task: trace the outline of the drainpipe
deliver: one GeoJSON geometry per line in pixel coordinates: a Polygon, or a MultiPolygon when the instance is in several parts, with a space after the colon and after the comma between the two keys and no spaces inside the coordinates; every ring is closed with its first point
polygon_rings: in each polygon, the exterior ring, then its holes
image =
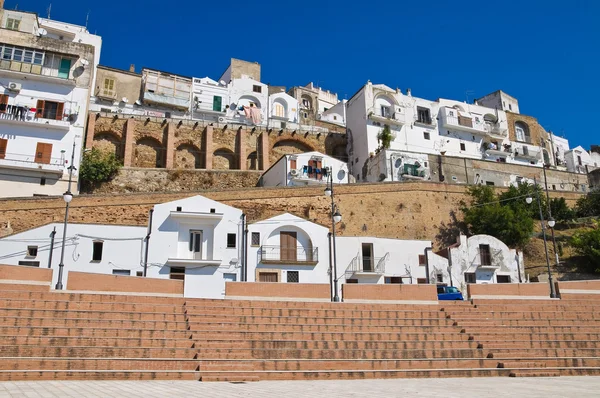
{"type": "Polygon", "coordinates": [[[390,168],[391,182],[395,181],[394,180],[394,169],[393,164],[394,166],[393,160],[391,155],[390,157],[390,168]]]}
{"type": "Polygon", "coordinates": [[[429,284],[430,284],[429,265],[428,252],[431,251],[432,251],[432,247],[426,247],[424,251],[425,259],[425,263],[426,279],[426,283],[429,284]]]}
{"type": "Polygon", "coordinates": [[[451,249],[449,246],[447,252],[448,254],[448,258],[449,266],[448,270],[450,282],[450,286],[453,287],[452,272],[452,262],[451,249]]]}
{"type": "Polygon", "coordinates": [[[244,277],[245,273],[246,261],[246,255],[245,257],[246,251],[246,224],[246,217],[245,213],[242,213],[242,223],[241,250],[241,266],[240,279],[243,283],[245,281],[244,277]]]}
{"type": "Polygon", "coordinates": [[[521,267],[519,259],[519,253],[517,248],[516,252],[516,256],[517,266],[518,273],[519,283],[522,283],[521,268],[521,267]]]}
{"type": "Polygon", "coordinates": [[[153,213],[154,209],[150,209],[149,213],[149,217],[147,233],[145,241],[146,241],[145,248],[144,262],[143,277],[147,276],[148,257],[149,247],[149,242],[151,234],[152,226],[153,213]]]}
{"type": "Polygon", "coordinates": [[[51,241],[50,245],[49,256],[48,264],[48,268],[51,268],[52,262],[53,251],[55,239],[56,232],[56,228],[55,226],[53,230],[50,234],[51,241]]]}
{"type": "Polygon", "coordinates": [[[247,282],[248,268],[247,266],[248,262],[248,232],[249,234],[248,226],[245,213],[244,214],[244,223],[245,227],[244,232],[244,258],[243,281],[247,282]]]}
{"type": "Polygon", "coordinates": [[[332,302],[334,301],[333,290],[332,291],[333,283],[333,279],[332,258],[332,233],[330,232],[328,233],[329,247],[329,272],[330,294],[330,298],[332,302]]]}

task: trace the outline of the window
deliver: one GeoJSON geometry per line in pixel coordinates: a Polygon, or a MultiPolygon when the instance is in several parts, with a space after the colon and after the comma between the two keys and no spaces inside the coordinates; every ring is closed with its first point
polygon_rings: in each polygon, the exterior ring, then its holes
{"type": "Polygon", "coordinates": [[[426,140],[430,140],[430,133],[428,132],[424,132],[424,139],[426,140]]]}
{"type": "Polygon", "coordinates": [[[115,79],[105,78],[104,80],[103,91],[103,95],[111,97],[114,96],[115,79]]]}
{"type": "Polygon", "coordinates": [[[466,283],[470,284],[469,283],[473,284],[476,283],[476,274],[472,272],[471,273],[465,272],[464,275],[465,284],[466,283]]]}
{"type": "Polygon", "coordinates": [[[426,262],[425,255],[419,255],[418,260],[419,258],[419,265],[421,266],[425,266],[426,262]]]}
{"type": "Polygon", "coordinates": [[[299,271],[287,271],[287,282],[290,283],[299,283],[299,271]]]}
{"type": "Polygon", "coordinates": [[[40,266],[40,262],[38,261],[19,261],[18,264],[19,265],[25,266],[38,267],[40,266]]]}
{"type": "Polygon", "coordinates": [[[308,118],[308,113],[305,112],[303,115],[304,118],[308,118]]]}
{"type": "Polygon", "coordinates": [[[460,144],[460,149],[461,151],[465,151],[466,149],[466,145],[463,143],[460,144]]]}
{"type": "Polygon", "coordinates": [[[496,276],[497,280],[497,283],[511,283],[511,277],[508,275],[498,275],[496,276]]]}
{"type": "Polygon", "coordinates": [[[113,275],[129,276],[131,275],[131,271],[130,270],[118,269],[113,269],[112,272],[113,275]]]}
{"type": "Polygon", "coordinates": [[[35,162],[38,163],[46,164],[50,164],[52,151],[52,144],[41,143],[37,143],[36,151],[35,156],[35,162]]]}
{"type": "Polygon", "coordinates": [[[181,267],[171,267],[170,270],[169,279],[176,280],[184,280],[185,278],[185,268],[181,267]]]}
{"type": "Polygon", "coordinates": [[[421,107],[417,107],[418,120],[417,121],[421,123],[427,124],[431,124],[432,123],[429,109],[421,107]]]}
{"type": "Polygon", "coordinates": [[[512,106],[513,105],[509,104],[509,110],[512,111],[512,106]]]}
{"type": "Polygon", "coordinates": [[[253,92],[260,93],[262,92],[262,87],[258,85],[253,85],[253,92]]]}
{"type": "Polygon", "coordinates": [[[27,249],[27,257],[36,257],[38,252],[38,246],[28,246],[27,249]]]}
{"type": "Polygon", "coordinates": [[[391,107],[382,105],[381,108],[381,116],[386,118],[390,118],[390,108],[391,107]]]}
{"type": "Polygon", "coordinates": [[[494,186],[495,184],[494,182],[490,181],[486,181],[486,185],[490,186],[494,186]]]}
{"type": "Polygon", "coordinates": [[[7,139],[0,139],[0,159],[4,159],[6,154],[6,150],[8,141],[7,139]]]}
{"type": "Polygon", "coordinates": [[[402,279],[402,277],[385,277],[385,284],[403,284],[402,279]]]}
{"type": "Polygon", "coordinates": [[[480,255],[481,265],[490,265],[492,264],[491,259],[491,253],[490,246],[486,244],[480,244],[479,247],[479,251],[480,255]]]}
{"type": "Polygon", "coordinates": [[[203,235],[202,231],[197,231],[191,230],[193,231],[190,231],[189,248],[188,246],[190,252],[194,253],[194,258],[197,259],[201,259],[202,257],[202,245],[203,235]]]}
{"type": "Polygon", "coordinates": [[[260,233],[258,232],[252,232],[251,235],[251,246],[258,247],[256,246],[260,246],[260,233]]]}
{"type": "Polygon", "coordinates": [[[41,118],[57,120],[62,120],[64,111],[64,103],[50,101],[38,100],[36,106],[36,117],[41,118]]]}
{"type": "Polygon", "coordinates": [[[46,184],[46,177],[41,177],[40,180],[40,184],[41,186],[45,186],[46,184]]]}
{"type": "Polygon", "coordinates": [[[529,148],[527,146],[523,146],[522,149],[523,155],[528,156],[529,154],[529,148]]]}
{"type": "Polygon", "coordinates": [[[577,157],[578,165],[581,166],[582,166],[582,160],[581,156],[578,155],[577,157]]]}
{"type": "Polygon", "coordinates": [[[266,282],[270,283],[274,282],[278,282],[278,273],[276,272],[260,272],[259,275],[259,282],[266,282]]]}
{"type": "Polygon", "coordinates": [[[22,22],[18,19],[11,18],[7,18],[6,27],[6,29],[18,31],[19,30],[20,22],[22,22]]]}
{"type": "Polygon", "coordinates": [[[228,233],[227,236],[227,248],[235,248],[236,246],[236,234],[234,233],[228,233]]]}
{"type": "Polygon", "coordinates": [[[347,279],[346,282],[348,284],[358,284],[358,279],[347,279]]]}
{"type": "Polygon", "coordinates": [[[227,282],[236,282],[237,280],[237,274],[235,273],[224,273],[223,276],[224,281],[227,282]]]}
{"type": "Polygon", "coordinates": [[[417,283],[420,284],[425,284],[427,283],[427,279],[425,278],[417,278],[417,283]]]}
{"type": "Polygon", "coordinates": [[[143,271],[136,271],[136,276],[139,277],[143,277],[143,271]]]}
{"type": "Polygon", "coordinates": [[[285,116],[285,109],[283,105],[279,103],[275,103],[274,106],[274,116],[284,118],[285,116]]]}
{"type": "Polygon", "coordinates": [[[323,112],[325,112],[329,110],[329,108],[325,108],[325,106],[323,112]]]}
{"type": "Polygon", "coordinates": [[[531,142],[530,139],[530,135],[528,127],[525,123],[518,121],[519,122],[515,122],[515,133],[516,139],[517,141],[526,142],[531,142]]]}
{"type": "Polygon", "coordinates": [[[220,112],[222,112],[222,97],[218,96],[214,96],[213,99],[213,111],[220,112]]]}
{"type": "Polygon", "coordinates": [[[308,99],[302,99],[302,104],[305,108],[310,109],[310,103],[308,99]]]}
{"type": "Polygon", "coordinates": [[[102,259],[103,246],[103,242],[101,241],[95,241],[94,240],[93,245],[92,262],[100,262],[102,259]]]}
{"type": "Polygon", "coordinates": [[[443,274],[441,273],[437,273],[436,275],[436,279],[438,283],[443,283],[443,274]]]}
{"type": "Polygon", "coordinates": [[[333,116],[333,119],[336,120],[337,120],[337,116],[333,116]]]}

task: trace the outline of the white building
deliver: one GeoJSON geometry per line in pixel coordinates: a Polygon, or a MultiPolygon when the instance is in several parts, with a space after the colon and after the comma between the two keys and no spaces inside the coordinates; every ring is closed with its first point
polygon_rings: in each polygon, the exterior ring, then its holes
{"type": "Polygon", "coordinates": [[[349,176],[347,164],[339,160],[316,151],[303,153],[287,155],[283,156],[266,170],[261,177],[259,184],[261,186],[302,186],[324,184],[331,178],[335,184],[349,183],[349,176]]]}
{"type": "Polygon", "coordinates": [[[229,94],[229,105],[227,117],[237,123],[252,125],[261,125],[266,123],[268,95],[268,89],[267,85],[251,78],[243,77],[244,78],[234,79],[228,84],[229,94]],[[255,117],[251,114],[257,112],[255,117]],[[258,111],[252,109],[257,109],[258,111]]]}
{"type": "Polygon", "coordinates": [[[467,284],[512,283],[525,282],[523,253],[509,248],[501,241],[494,237],[487,235],[475,235],[467,238],[465,235],[461,235],[456,244],[436,253],[428,253],[427,257],[430,267],[430,277],[446,284],[458,287],[465,294],[467,284]]]}
{"type": "Polygon", "coordinates": [[[346,126],[346,109],[347,99],[342,101],[337,103],[337,104],[318,115],[317,114],[317,119],[326,122],[342,126],[346,126]]]}
{"type": "Polygon", "coordinates": [[[501,110],[510,112],[520,114],[518,100],[511,96],[501,90],[499,90],[485,96],[475,100],[476,103],[483,106],[488,108],[501,110]]]}
{"type": "MultiPolygon", "coordinates": [[[[446,99],[434,101],[413,97],[409,89],[406,94],[382,84],[374,85],[369,81],[347,103],[347,127],[350,167],[352,173],[359,181],[401,181],[404,175],[411,179],[428,179],[430,175],[429,167],[424,164],[429,155],[442,155],[507,163],[542,165],[542,147],[510,141],[507,116],[503,110],[446,99]],[[389,148],[384,148],[385,135],[389,128],[389,148]],[[408,162],[396,162],[406,158],[408,162]]],[[[521,131],[521,141],[525,141],[525,132],[521,131]]],[[[517,125],[516,131],[518,138],[520,130],[517,125]]]]}
{"type": "MultiPolygon", "coordinates": [[[[0,49],[2,55],[0,69],[0,196],[7,197],[61,194],[67,190],[68,168],[74,143],[75,145],[75,167],[79,168],[80,154],[90,94],[100,51],[101,40],[98,36],[90,35],[83,27],[46,20],[42,25],[35,14],[2,9],[2,34],[0,38],[0,49]],[[79,30],[78,34],[71,34],[73,30],[79,30]]],[[[74,184],[71,190],[77,193],[77,173],[75,173],[74,184]]]]}
{"type": "Polygon", "coordinates": [[[218,82],[208,77],[203,78],[193,78],[193,100],[192,104],[193,114],[193,118],[198,119],[210,119],[218,121],[223,121],[227,113],[227,106],[229,103],[229,91],[225,82],[218,82]]]}
{"type": "MultiPolygon", "coordinates": [[[[123,275],[142,276],[143,272],[144,246],[143,241],[146,235],[146,228],[137,226],[84,224],[69,223],[65,243],[63,285],[67,287],[68,275],[69,271],[123,275]]],[[[52,230],[55,230],[51,267],[54,271],[52,289],[56,284],[58,277],[58,266],[60,262],[63,231],[63,223],[52,223],[40,227],[5,237],[0,240],[0,262],[4,264],[29,266],[45,268],[49,266],[52,230]]]]}
{"type": "Polygon", "coordinates": [[[327,236],[329,229],[288,213],[287,213],[248,225],[249,235],[247,282],[329,283],[329,244],[327,236]]]}
{"type": "Polygon", "coordinates": [[[569,142],[566,138],[558,136],[551,132],[550,133],[550,143],[552,147],[552,151],[554,158],[553,160],[558,170],[567,170],[566,163],[566,154],[570,149],[569,142]]]}
{"type": "Polygon", "coordinates": [[[573,173],[586,174],[594,167],[594,162],[592,158],[588,152],[581,146],[578,146],[566,152],[565,153],[565,160],[568,171],[573,173]]]}
{"type": "Polygon", "coordinates": [[[269,122],[268,124],[270,128],[288,128],[292,126],[299,126],[299,105],[297,100],[293,97],[284,92],[269,94],[269,122]]]}
{"type": "Polygon", "coordinates": [[[596,168],[600,167],[600,146],[594,145],[592,145],[589,154],[593,163],[593,166],[596,168]]]}

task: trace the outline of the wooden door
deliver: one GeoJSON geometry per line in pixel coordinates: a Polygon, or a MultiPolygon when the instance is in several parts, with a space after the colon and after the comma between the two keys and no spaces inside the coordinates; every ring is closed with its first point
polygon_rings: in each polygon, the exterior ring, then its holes
{"type": "Polygon", "coordinates": [[[297,232],[280,231],[280,259],[283,261],[297,261],[297,232]]]}
{"type": "Polygon", "coordinates": [[[35,158],[35,162],[37,163],[50,164],[52,149],[52,144],[42,143],[38,143],[36,149],[35,158]]]}
{"type": "Polygon", "coordinates": [[[259,282],[278,282],[278,273],[276,272],[260,272],[259,275],[259,282]]]}
{"type": "Polygon", "coordinates": [[[0,159],[4,159],[6,154],[6,151],[8,140],[4,139],[0,139],[0,159]]]}

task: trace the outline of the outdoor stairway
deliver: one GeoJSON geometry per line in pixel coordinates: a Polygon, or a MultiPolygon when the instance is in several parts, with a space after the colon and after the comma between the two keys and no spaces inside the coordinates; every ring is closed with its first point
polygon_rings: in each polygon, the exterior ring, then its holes
{"type": "Polygon", "coordinates": [[[600,301],[552,300],[487,300],[475,299],[472,307],[447,305],[444,310],[449,318],[487,353],[487,358],[496,360],[498,368],[509,370],[512,377],[533,376],[586,375],[600,375],[600,301]]]}
{"type": "Polygon", "coordinates": [[[0,381],[15,380],[107,380],[111,379],[136,380],[170,379],[175,380],[198,380],[198,363],[184,314],[184,299],[114,295],[77,294],[31,291],[5,291],[0,291],[0,381]]]}

